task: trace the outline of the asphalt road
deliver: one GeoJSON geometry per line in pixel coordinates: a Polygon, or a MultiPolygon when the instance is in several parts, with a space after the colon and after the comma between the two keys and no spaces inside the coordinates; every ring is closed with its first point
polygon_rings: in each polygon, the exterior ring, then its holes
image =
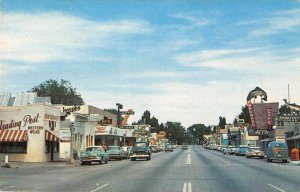
{"type": "Polygon", "coordinates": [[[144,160],[132,161],[128,160],[118,161],[111,161],[107,164],[100,165],[96,164],[91,165],[71,167],[61,166],[41,167],[37,166],[6,169],[8,168],[0,168],[0,191],[79,191],[94,192],[98,191],[113,192],[121,192],[125,191],[132,192],[192,192],[219,191],[223,192],[230,191],[236,191],[240,192],[244,191],[263,192],[269,191],[277,192],[284,191],[289,192],[300,191],[300,166],[278,163],[267,163],[266,160],[256,159],[248,159],[244,157],[224,155],[216,151],[205,150],[199,146],[189,146],[189,150],[183,151],[179,148],[172,152],[164,152],[153,154],[152,160],[148,161],[144,160]]]}

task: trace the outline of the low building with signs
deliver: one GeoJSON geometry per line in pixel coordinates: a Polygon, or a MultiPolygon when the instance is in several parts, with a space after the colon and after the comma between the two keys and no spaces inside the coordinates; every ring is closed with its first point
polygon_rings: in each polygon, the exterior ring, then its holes
{"type": "Polygon", "coordinates": [[[45,162],[59,160],[60,141],[60,112],[59,108],[50,105],[42,104],[29,104],[25,106],[8,106],[0,107],[0,159],[4,159],[7,154],[10,161],[33,162],[45,162]]]}
{"type": "Polygon", "coordinates": [[[60,155],[62,159],[70,159],[71,129],[71,124],[73,124],[73,146],[74,152],[76,151],[78,155],[87,147],[95,145],[132,145],[135,140],[134,129],[123,129],[115,127],[117,124],[117,115],[111,113],[97,108],[93,106],[88,105],[74,106],[65,106],[59,105],[61,112],[65,114],[65,120],[61,126],[61,150],[60,155]]]}

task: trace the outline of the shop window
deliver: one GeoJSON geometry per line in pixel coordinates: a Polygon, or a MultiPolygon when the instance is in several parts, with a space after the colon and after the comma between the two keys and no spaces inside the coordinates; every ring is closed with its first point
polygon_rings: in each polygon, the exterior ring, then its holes
{"type": "Polygon", "coordinates": [[[0,142],[0,153],[27,153],[27,142],[0,142]]]}
{"type": "Polygon", "coordinates": [[[60,148],[59,142],[54,142],[54,152],[57,153],[59,152],[59,146],[60,148]]]}
{"type": "Polygon", "coordinates": [[[50,144],[51,146],[50,142],[51,141],[45,141],[45,153],[50,153],[50,144]]]}
{"type": "Polygon", "coordinates": [[[50,152],[51,148],[51,144],[53,147],[53,151],[54,153],[58,153],[60,148],[59,142],[47,141],[45,143],[45,153],[50,153],[51,151],[50,152]]]}

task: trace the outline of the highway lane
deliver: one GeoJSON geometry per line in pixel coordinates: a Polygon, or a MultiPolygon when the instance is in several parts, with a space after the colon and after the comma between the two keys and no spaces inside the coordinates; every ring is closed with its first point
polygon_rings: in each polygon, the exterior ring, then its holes
{"type": "Polygon", "coordinates": [[[81,191],[94,192],[99,191],[116,192],[128,191],[132,192],[147,191],[151,192],[168,191],[190,192],[205,191],[294,191],[300,191],[300,177],[299,179],[300,166],[292,166],[288,164],[268,163],[264,160],[254,159],[247,159],[243,157],[224,155],[215,151],[206,150],[198,146],[189,146],[189,150],[185,151],[177,149],[173,152],[161,152],[153,155],[152,160],[148,161],[141,160],[135,161],[126,160],[120,161],[111,161],[106,165],[97,165],[56,168],[36,168],[13,170],[5,170],[5,176],[0,175],[0,190],[11,191],[81,191]]]}

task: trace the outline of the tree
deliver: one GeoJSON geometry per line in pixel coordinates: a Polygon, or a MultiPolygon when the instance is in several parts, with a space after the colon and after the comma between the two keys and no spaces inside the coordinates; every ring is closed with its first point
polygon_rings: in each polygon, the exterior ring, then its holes
{"type": "Polygon", "coordinates": [[[150,111],[146,110],[143,114],[141,118],[138,122],[138,124],[146,124],[150,125],[153,129],[151,129],[151,132],[154,133],[158,133],[161,129],[158,119],[153,116],[152,118],[151,115],[150,111]]]}
{"type": "Polygon", "coordinates": [[[31,92],[37,92],[38,97],[51,97],[51,103],[53,104],[74,105],[82,105],[85,103],[84,102],[80,94],[78,93],[77,92],[76,88],[72,87],[71,83],[69,81],[61,79],[60,84],[58,81],[50,79],[44,82],[37,86],[33,87],[30,91],[31,92]]]}
{"type": "MultiPolygon", "coordinates": [[[[116,109],[105,109],[103,110],[109,112],[118,116],[118,110],[116,109]]],[[[119,119],[121,123],[123,120],[123,116],[122,118],[121,114],[119,114],[119,119]]]]}
{"type": "Polygon", "coordinates": [[[197,143],[198,142],[197,140],[199,139],[199,142],[202,141],[204,140],[204,135],[212,133],[211,132],[211,126],[208,127],[203,124],[195,124],[191,126],[187,129],[189,131],[187,132],[192,134],[194,139],[194,143],[197,143]]]}
{"type": "Polygon", "coordinates": [[[188,141],[185,129],[181,124],[180,122],[172,122],[168,121],[165,125],[165,129],[167,137],[171,142],[176,143],[180,145],[180,144],[187,143],[188,141]]]}
{"type": "Polygon", "coordinates": [[[279,109],[279,114],[281,115],[286,114],[290,114],[291,112],[290,108],[286,105],[281,105],[281,107],[279,109]]]}
{"type": "Polygon", "coordinates": [[[223,130],[225,128],[226,122],[226,118],[225,117],[221,117],[220,115],[219,120],[219,128],[220,126],[223,130]]]}

